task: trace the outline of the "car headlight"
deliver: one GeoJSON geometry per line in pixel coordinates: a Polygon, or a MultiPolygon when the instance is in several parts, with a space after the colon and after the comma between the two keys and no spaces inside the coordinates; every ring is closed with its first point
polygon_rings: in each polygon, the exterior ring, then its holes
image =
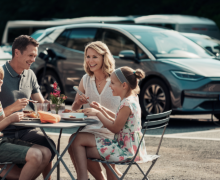
{"type": "Polygon", "coordinates": [[[182,80],[186,80],[197,81],[202,79],[205,77],[196,74],[194,73],[185,72],[181,71],[171,71],[172,74],[177,78],[182,80]]]}

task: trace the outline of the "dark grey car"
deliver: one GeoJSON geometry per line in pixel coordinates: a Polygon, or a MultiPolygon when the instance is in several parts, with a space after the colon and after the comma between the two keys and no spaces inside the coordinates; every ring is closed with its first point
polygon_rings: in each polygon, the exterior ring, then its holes
{"type": "MultiPolygon", "coordinates": [[[[100,40],[107,44],[116,61],[116,68],[123,66],[128,66],[134,69],[139,68],[143,69],[147,77],[140,82],[141,91],[139,97],[142,110],[144,115],[151,113],[157,113],[165,111],[169,109],[173,109],[173,114],[191,114],[214,113],[219,119],[220,107],[220,61],[216,60],[215,56],[193,42],[174,31],[151,27],[134,25],[98,24],[82,24],[63,26],[48,29],[48,35],[43,38],[40,42],[39,52],[47,50],[54,53],[49,53],[50,59],[47,65],[46,77],[43,84],[42,89],[43,94],[47,96],[51,85],[54,81],[58,82],[62,91],[67,95],[69,100],[73,100],[75,96],[75,92],[72,87],[79,84],[82,77],[85,73],[83,68],[84,54],[84,48],[86,44],[92,41],[100,40]]],[[[32,68],[40,81],[43,75],[44,60],[37,58],[35,63],[33,63],[32,68]]]]}

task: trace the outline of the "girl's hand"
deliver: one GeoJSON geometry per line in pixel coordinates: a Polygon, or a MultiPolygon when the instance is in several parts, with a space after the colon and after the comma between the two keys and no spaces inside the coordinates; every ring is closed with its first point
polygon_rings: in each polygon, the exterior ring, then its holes
{"type": "Polygon", "coordinates": [[[93,108],[86,108],[88,109],[84,109],[83,111],[86,116],[97,116],[97,115],[100,111],[97,110],[93,108]]]}
{"type": "Polygon", "coordinates": [[[93,101],[92,102],[90,105],[91,107],[97,110],[101,111],[102,106],[97,102],[93,101]]]}

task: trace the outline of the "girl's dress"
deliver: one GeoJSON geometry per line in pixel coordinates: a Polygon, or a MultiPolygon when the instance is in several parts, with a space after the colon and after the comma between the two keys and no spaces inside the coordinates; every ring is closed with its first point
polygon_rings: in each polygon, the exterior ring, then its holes
{"type": "MultiPolygon", "coordinates": [[[[127,106],[131,109],[131,114],[126,122],[124,126],[119,133],[115,134],[114,139],[115,140],[104,138],[95,138],[98,151],[100,155],[104,160],[111,161],[124,161],[129,160],[133,158],[136,152],[141,139],[143,135],[141,132],[141,108],[140,108],[138,96],[129,96],[121,101],[120,105],[117,110],[115,119],[116,119],[119,112],[119,111],[122,107],[127,106]]],[[[143,140],[139,150],[139,152],[134,161],[145,162],[150,160],[147,156],[144,140],[143,140]]]]}
{"type": "MultiPolygon", "coordinates": [[[[112,91],[110,87],[109,88],[110,82],[110,77],[107,78],[105,86],[100,95],[96,87],[95,80],[95,76],[90,76],[87,74],[86,73],[83,77],[83,86],[85,91],[85,95],[88,97],[89,97],[90,102],[95,101],[112,111],[114,114],[115,112],[116,114],[117,106],[120,102],[120,97],[114,96],[112,95],[112,91]]],[[[87,132],[95,135],[95,137],[102,137],[110,139],[114,139],[114,133],[113,133],[106,128],[104,128],[102,123],[100,120],[98,124],[91,125],[87,125],[82,131],[79,132],[87,132]]],[[[86,108],[92,108],[88,105],[90,104],[84,104],[83,106],[84,110],[86,108]]],[[[99,120],[96,116],[95,117],[91,117],[91,118],[99,120]]]]}

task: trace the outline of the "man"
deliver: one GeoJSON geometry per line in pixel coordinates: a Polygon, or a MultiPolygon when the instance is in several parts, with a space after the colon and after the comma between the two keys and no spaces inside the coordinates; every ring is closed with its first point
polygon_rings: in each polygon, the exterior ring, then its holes
{"type": "MultiPolygon", "coordinates": [[[[12,168],[10,172],[6,177],[8,179],[12,179],[27,180],[36,179],[48,164],[51,158],[51,153],[49,149],[45,147],[28,142],[22,141],[19,139],[4,137],[0,137],[0,162],[11,162],[17,164],[17,165],[12,168]]],[[[25,113],[21,112],[16,112],[5,118],[4,112],[2,108],[0,106],[0,131],[4,130],[7,126],[14,122],[18,122],[23,119],[25,113]]],[[[1,92],[1,87],[3,83],[4,72],[2,67],[0,67],[0,90],[1,92]]],[[[6,174],[10,167],[10,165],[8,165],[6,169],[1,172],[0,177],[2,177],[6,174]]],[[[0,165],[1,169],[4,165],[0,165]]]]}
{"type": "MultiPolygon", "coordinates": [[[[31,64],[36,61],[34,60],[38,54],[38,49],[39,43],[34,39],[29,36],[25,35],[21,35],[14,40],[12,47],[12,60],[7,62],[3,67],[5,74],[4,79],[4,83],[2,87],[2,91],[0,93],[0,100],[6,117],[15,112],[21,111],[25,108],[28,103],[30,98],[40,103],[47,102],[47,100],[45,101],[39,89],[37,79],[34,73],[30,68],[31,64]]],[[[32,128],[27,128],[27,127],[8,125],[2,132],[5,137],[11,137],[43,146],[44,146],[50,149],[52,155],[51,161],[42,173],[45,178],[46,176],[51,169],[52,165],[52,159],[54,158],[55,154],[43,134],[40,133],[32,128]]],[[[50,140],[55,147],[55,143],[50,139],[50,140]]]]}

